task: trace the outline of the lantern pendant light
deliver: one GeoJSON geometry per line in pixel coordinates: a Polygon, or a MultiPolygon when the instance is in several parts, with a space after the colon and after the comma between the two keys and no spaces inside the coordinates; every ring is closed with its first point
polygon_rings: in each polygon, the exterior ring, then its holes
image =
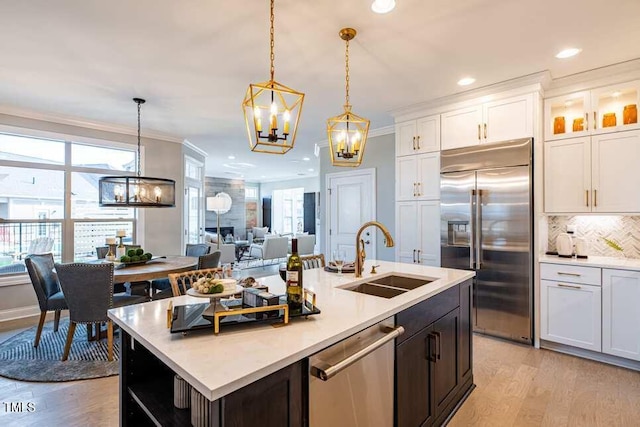
{"type": "Polygon", "coordinates": [[[327,120],[327,131],[331,154],[332,165],[336,166],[357,167],[361,164],[367,139],[370,122],[368,119],[359,116],[352,112],[349,97],[350,82],[349,77],[349,41],[355,38],[356,34],[356,30],[351,28],[344,28],[339,33],[340,38],[346,42],[345,60],[346,82],[345,86],[346,92],[346,100],[343,113],[327,120]]]}
{"type": "Polygon", "coordinates": [[[275,81],[274,54],[274,0],[270,1],[270,80],[260,83],[250,84],[242,104],[249,141],[251,151],[274,154],[286,154],[294,145],[304,98],[304,94],[275,81]]]}
{"type": "Polygon", "coordinates": [[[141,176],[140,156],[141,148],[141,132],[140,122],[141,104],[147,102],[143,99],[139,98],[132,98],[137,105],[138,119],[137,148],[136,167],[137,176],[105,176],[99,179],[99,205],[103,207],[175,207],[175,181],[170,179],[146,177],[141,176]]]}

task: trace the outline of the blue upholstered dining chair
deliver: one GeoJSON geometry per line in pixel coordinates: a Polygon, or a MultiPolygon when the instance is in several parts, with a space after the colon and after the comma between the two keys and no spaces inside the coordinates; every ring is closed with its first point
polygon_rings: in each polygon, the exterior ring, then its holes
{"type": "Polygon", "coordinates": [[[204,243],[200,243],[198,244],[186,244],[186,248],[185,253],[186,256],[199,257],[204,255],[209,254],[211,248],[208,244],[204,243]]]}
{"type": "Polygon", "coordinates": [[[114,265],[110,263],[97,264],[81,263],[56,264],[55,267],[61,287],[65,294],[70,313],[70,323],[62,360],[67,360],[77,324],[98,324],[107,323],[108,353],[108,361],[113,360],[113,325],[106,315],[108,309],[147,301],[147,297],[113,293],[113,271],[114,265]]]}
{"type": "MultiPolygon", "coordinates": [[[[154,300],[168,298],[172,296],[171,289],[171,285],[168,278],[163,278],[154,280],[151,283],[151,287],[154,292],[153,298],[154,300]]],[[[205,243],[199,244],[186,244],[185,256],[195,257],[199,258],[198,264],[200,264],[200,258],[209,254],[211,247],[205,243]]],[[[207,264],[211,263],[207,260],[207,264]]],[[[218,256],[218,262],[219,260],[219,254],[218,256]]]]}
{"type": "Polygon", "coordinates": [[[51,253],[37,255],[29,255],[25,260],[26,267],[37,297],[41,312],[34,343],[34,347],[38,347],[46,315],[48,311],[55,311],[54,324],[54,332],[58,331],[61,310],[66,310],[68,307],[54,270],[54,259],[51,253]]]}

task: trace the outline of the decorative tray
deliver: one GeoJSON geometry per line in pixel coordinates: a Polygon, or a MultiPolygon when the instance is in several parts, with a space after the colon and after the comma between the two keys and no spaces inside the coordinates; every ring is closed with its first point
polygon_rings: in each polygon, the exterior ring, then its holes
{"type": "Polygon", "coordinates": [[[128,266],[141,265],[145,264],[151,261],[153,261],[159,259],[166,258],[166,256],[154,256],[156,257],[152,257],[150,260],[130,261],[131,262],[111,261],[114,263],[114,267],[117,268],[124,268],[128,266]]]}
{"type": "MultiPolygon", "coordinates": [[[[354,273],[355,271],[355,263],[351,262],[349,263],[344,263],[342,269],[342,273],[354,273]]],[[[329,264],[324,267],[324,270],[328,272],[337,273],[338,269],[336,265],[332,262],[329,263],[329,264]]]]}
{"type": "Polygon", "coordinates": [[[214,315],[204,314],[210,304],[191,304],[172,307],[169,313],[168,325],[171,333],[184,333],[197,330],[208,329],[217,334],[220,328],[236,325],[254,324],[260,322],[276,323],[281,324],[288,323],[288,318],[299,317],[320,314],[320,309],[309,301],[304,301],[302,312],[297,313],[291,312],[286,308],[286,295],[281,295],[279,299],[280,305],[256,308],[262,312],[253,312],[254,308],[242,309],[242,299],[233,299],[223,300],[218,303],[225,307],[225,311],[219,311],[214,315]]]}

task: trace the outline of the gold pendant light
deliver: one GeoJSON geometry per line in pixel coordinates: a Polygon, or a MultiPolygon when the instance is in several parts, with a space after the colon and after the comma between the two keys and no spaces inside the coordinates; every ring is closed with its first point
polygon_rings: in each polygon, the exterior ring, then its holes
{"type": "Polygon", "coordinates": [[[270,15],[270,80],[262,83],[250,84],[242,104],[249,140],[249,144],[252,151],[257,152],[275,154],[286,154],[294,145],[304,98],[304,94],[279,83],[274,78],[275,69],[274,64],[274,0],[271,0],[270,15]]]}
{"type": "Polygon", "coordinates": [[[343,114],[327,119],[327,130],[331,154],[332,164],[335,166],[358,167],[362,161],[366,144],[370,122],[368,119],[359,116],[352,112],[349,97],[349,41],[355,38],[356,34],[356,30],[351,28],[344,28],[339,33],[340,38],[346,42],[346,47],[345,60],[346,82],[345,86],[346,92],[346,100],[343,114]]]}

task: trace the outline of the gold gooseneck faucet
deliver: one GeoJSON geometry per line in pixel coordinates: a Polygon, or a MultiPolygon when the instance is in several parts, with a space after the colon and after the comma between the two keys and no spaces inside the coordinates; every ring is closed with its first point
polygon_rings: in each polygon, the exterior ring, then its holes
{"type": "Polygon", "coordinates": [[[358,278],[362,277],[362,272],[364,267],[364,263],[366,256],[364,248],[364,242],[361,238],[361,235],[364,230],[365,229],[370,226],[375,226],[379,228],[383,234],[385,239],[385,243],[386,247],[393,247],[394,243],[393,239],[389,231],[384,225],[377,221],[370,221],[363,224],[359,229],[356,235],[356,249],[355,272],[355,277],[358,278]]]}

